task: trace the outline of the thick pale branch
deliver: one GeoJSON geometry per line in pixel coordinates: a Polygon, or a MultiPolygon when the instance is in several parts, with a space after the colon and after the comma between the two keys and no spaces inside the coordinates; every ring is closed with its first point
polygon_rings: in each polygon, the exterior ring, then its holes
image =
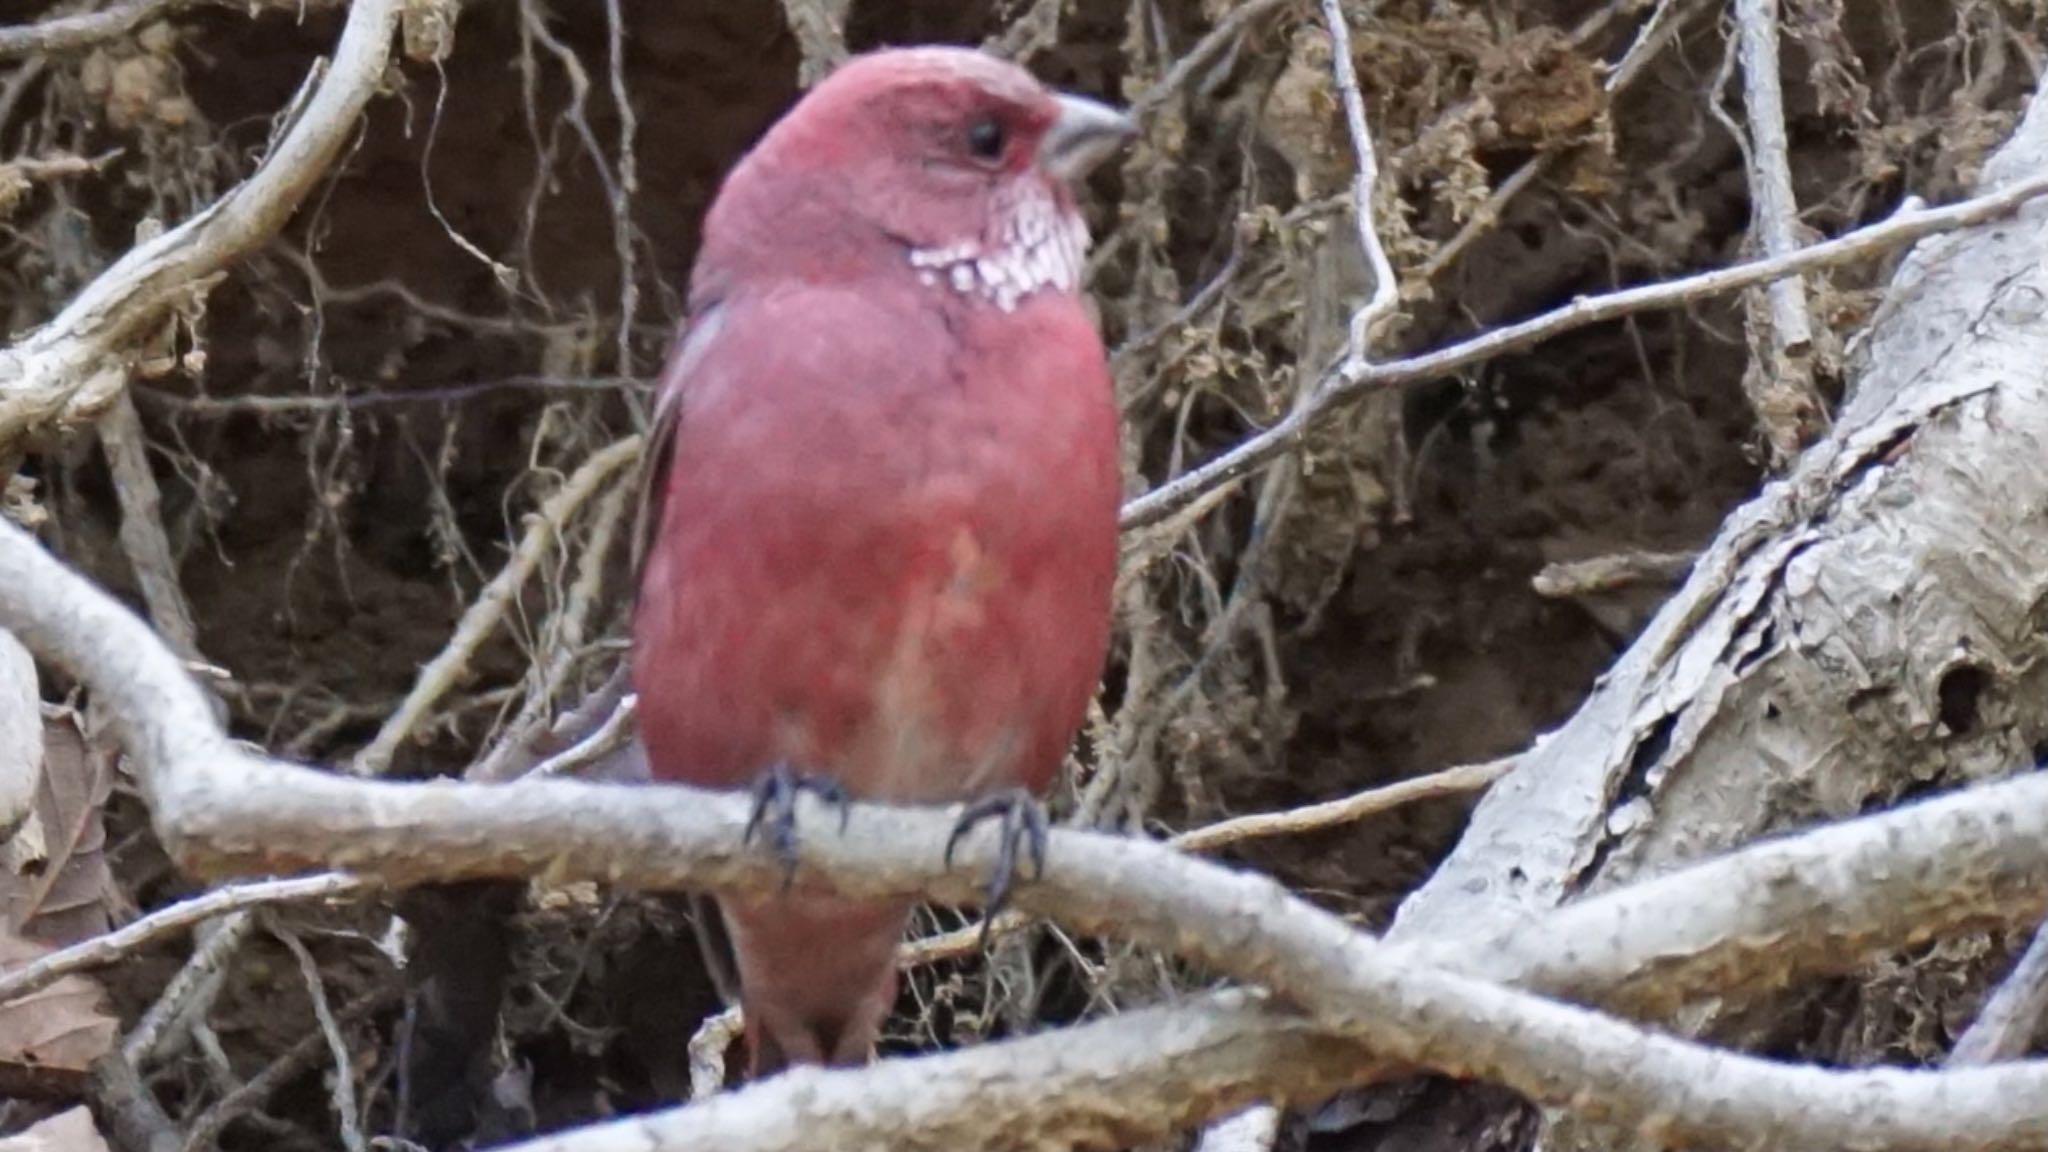
{"type": "Polygon", "coordinates": [[[839,1152],[958,1152],[969,1149],[1125,1148],[1242,1108],[1276,1067],[1291,1070],[1286,1098],[1308,1101],[1341,1085],[1353,1050],[1248,995],[1205,998],[1175,1010],[1144,1010],[1063,1031],[941,1055],[888,1061],[854,1073],[803,1069],[687,1107],[605,1123],[515,1145],[505,1152],[641,1152],[655,1148],[715,1148],[723,1152],[806,1152],[826,1145],[839,1152]]]}
{"type": "MultiPolygon", "coordinates": [[[[25,24],[0,27],[0,59],[82,50],[135,32],[147,24],[201,6],[237,7],[248,11],[262,6],[260,0],[123,0],[98,10],[51,18],[25,24]]],[[[275,0],[273,6],[301,13],[309,4],[275,0]]]]}
{"type": "Polygon", "coordinates": [[[403,0],[354,0],[333,60],[298,116],[254,174],[204,210],[155,239],[136,245],[83,289],[59,315],[0,354],[0,455],[49,421],[75,422],[95,417],[125,383],[130,340],[230,264],[274,235],[325,173],[355,129],[360,114],[381,82],[403,0]]]}
{"type": "MultiPolygon", "coordinates": [[[[1233,977],[1270,987],[1314,1016],[1319,1026],[1384,1057],[1497,1080],[1537,1099],[1695,1138],[1827,1142],[1847,1148],[1918,1148],[1937,1127],[1951,1146],[2048,1147],[2048,1118],[2010,1102],[2048,1091],[2048,1064],[1945,1075],[1793,1070],[1648,1034],[1612,1019],[1429,966],[1415,951],[1382,946],[1260,876],[1236,873],[1146,842],[1064,830],[1054,835],[1044,878],[1019,890],[1018,904],[1086,931],[1114,933],[1187,955],[1233,977]]],[[[22,529],[0,525],[0,623],[86,679],[125,727],[165,842],[186,862],[210,870],[274,871],[318,862],[402,882],[537,873],[663,887],[766,890],[782,881],[774,858],[739,849],[748,806],[740,795],[539,781],[484,788],[448,782],[392,783],[344,779],[261,759],[226,741],[185,671],[132,613],[48,556],[22,529]]],[[[1591,975],[1617,982],[1653,965],[1669,946],[1710,967],[1770,939],[1784,952],[1801,936],[1841,946],[1844,920],[1867,917],[1848,938],[1888,924],[1893,939],[1962,922],[2039,916],[2048,887],[2048,777],[2033,777],[1960,794],[1740,854],[1556,914],[1570,931],[1529,964],[1548,984],[1591,975]],[[1699,914],[1674,925],[1660,911],[1689,901],[1724,913],[1711,940],[1699,914]]],[[[846,834],[803,838],[798,882],[859,895],[919,894],[971,901],[993,865],[993,832],[969,838],[956,871],[941,865],[947,813],[857,806],[846,834]]],[[[1513,953],[1508,941],[1436,958],[1485,971],[1513,953]]],[[[829,827],[823,807],[807,802],[801,814],[813,827],[829,827]]],[[[1526,926],[1512,940],[1547,938],[1541,927],[1526,926]]]]}

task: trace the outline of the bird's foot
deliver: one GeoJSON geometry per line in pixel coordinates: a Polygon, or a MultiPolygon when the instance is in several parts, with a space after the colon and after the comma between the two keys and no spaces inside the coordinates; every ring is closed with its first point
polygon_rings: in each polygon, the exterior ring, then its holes
{"type": "Polygon", "coordinates": [[[750,845],[760,836],[784,867],[784,891],[792,885],[797,863],[796,800],[800,793],[809,792],[837,808],[841,833],[845,832],[849,814],[849,798],[837,781],[828,776],[801,774],[784,762],[769,769],[754,786],[751,814],[743,836],[743,845],[750,845]]]}
{"type": "Polygon", "coordinates": [[[1013,789],[967,804],[947,841],[943,862],[950,868],[957,843],[985,820],[1000,818],[1002,830],[997,859],[988,887],[983,912],[982,947],[986,946],[991,925],[1007,901],[1020,856],[1028,855],[1034,879],[1043,874],[1048,825],[1045,809],[1033,795],[1023,789],[1013,789]]]}

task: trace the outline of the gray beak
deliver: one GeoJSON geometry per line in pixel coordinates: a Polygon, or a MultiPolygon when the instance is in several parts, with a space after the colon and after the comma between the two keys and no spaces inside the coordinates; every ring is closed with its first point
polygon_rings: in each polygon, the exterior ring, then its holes
{"type": "Polygon", "coordinates": [[[1038,160],[1041,167],[1058,178],[1070,182],[1076,182],[1138,131],[1136,124],[1125,112],[1095,100],[1063,93],[1056,95],[1060,113],[1041,143],[1038,160]]]}

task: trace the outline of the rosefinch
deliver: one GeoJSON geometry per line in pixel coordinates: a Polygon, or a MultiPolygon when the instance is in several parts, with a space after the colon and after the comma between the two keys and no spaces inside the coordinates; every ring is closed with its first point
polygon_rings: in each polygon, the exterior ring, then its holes
{"type": "MultiPolygon", "coordinates": [[[[1049,786],[1098,681],[1108,641],[1120,487],[1118,424],[1102,341],[1078,289],[1087,236],[1068,184],[1133,130],[1126,116],[1093,101],[1052,93],[1019,68],[966,49],[924,48],[859,56],[815,88],[730,173],[707,217],[690,291],[691,322],[666,367],[650,462],[635,635],[635,675],[644,741],[655,778],[756,793],[757,817],[785,853],[795,789],[888,802],[971,805],[963,822],[1001,815],[1007,852],[1039,848],[1043,817],[1033,796],[1049,786]]],[[[793,892],[719,902],[736,961],[754,1076],[792,1064],[864,1062],[895,999],[894,953],[912,905],[793,892]]]]}

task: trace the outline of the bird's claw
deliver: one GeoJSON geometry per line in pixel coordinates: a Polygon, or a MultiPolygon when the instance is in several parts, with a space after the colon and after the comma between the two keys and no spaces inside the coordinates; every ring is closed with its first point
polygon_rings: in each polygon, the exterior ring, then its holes
{"type": "Polygon", "coordinates": [[[988,886],[983,911],[982,946],[986,948],[991,924],[1007,902],[1021,852],[1029,856],[1032,879],[1043,875],[1048,827],[1045,809],[1033,795],[1016,788],[967,804],[952,831],[945,846],[944,865],[950,869],[957,844],[979,824],[995,817],[1001,819],[1001,834],[996,862],[988,886]]]}
{"type": "Polygon", "coordinates": [[[768,846],[784,867],[784,891],[792,886],[797,863],[796,801],[800,793],[809,792],[838,809],[840,832],[846,831],[849,814],[849,798],[837,781],[828,776],[801,774],[786,764],[777,764],[765,773],[754,786],[751,814],[743,835],[742,845],[750,845],[760,836],[765,836],[768,846]]]}

